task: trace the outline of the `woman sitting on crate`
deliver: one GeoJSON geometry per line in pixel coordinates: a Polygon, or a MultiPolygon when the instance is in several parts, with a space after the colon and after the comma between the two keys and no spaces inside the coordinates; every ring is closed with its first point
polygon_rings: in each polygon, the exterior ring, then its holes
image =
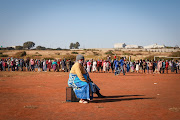
{"type": "MultiPolygon", "coordinates": [[[[77,98],[81,98],[80,99],[79,103],[89,103],[87,102],[93,98],[93,87],[91,79],[90,79],[88,74],[82,65],[84,61],[84,56],[82,55],[77,55],[76,57],[76,61],[74,65],[72,67],[70,72],[69,77],[68,83],[69,87],[72,87],[74,92],[75,92],[77,98]]],[[[96,89],[98,90],[96,92],[103,97],[99,92],[99,89],[95,88],[96,89]]]]}

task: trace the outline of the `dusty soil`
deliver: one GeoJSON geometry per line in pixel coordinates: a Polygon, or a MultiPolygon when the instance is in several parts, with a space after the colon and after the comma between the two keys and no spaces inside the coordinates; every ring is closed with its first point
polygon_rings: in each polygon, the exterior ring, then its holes
{"type": "Polygon", "coordinates": [[[96,94],[93,101],[88,104],[81,104],[77,102],[66,102],[66,90],[68,77],[68,73],[58,72],[0,72],[0,119],[3,120],[61,120],[59,119],[68,120],[73,119],[78,120],[84,119],[88,120],[91,119],[120,120],[118,119],[127,120],[180,120],[180,74],[141,74],[129,73],[125,75],[116,76],[112,73],[91,73],[90,76],[95,83],[101,88],[101,93],[108,97],[104,98],[96,98],[96,94]]]}

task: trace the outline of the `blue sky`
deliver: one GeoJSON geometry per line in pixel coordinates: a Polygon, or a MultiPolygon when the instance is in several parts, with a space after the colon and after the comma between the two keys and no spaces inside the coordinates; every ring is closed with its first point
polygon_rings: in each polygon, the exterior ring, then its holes
{"type": "Polygon", "coordinates": [[[33,41],[37,46],[39,45],[47,47],[56,48],[58,47],[63,48],[69,48],[70,43],[73,42],[74,43],[78,41],[81,45],[80,48],[113,48],[114,43],[122,43],[140,45],[144,46],[156,43],[161,45],[163,44],[169,46],[180,45],[180,0],[0,0],[0,45],[6,47],[8,46],[23,45],[24,42],[29,41],[33,41]]]}

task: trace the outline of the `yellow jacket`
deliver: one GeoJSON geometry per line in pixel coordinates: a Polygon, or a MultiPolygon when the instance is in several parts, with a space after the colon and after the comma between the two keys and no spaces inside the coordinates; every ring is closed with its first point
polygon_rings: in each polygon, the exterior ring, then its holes
{"type": "Polygon", "coordinates": [[[86,74],[86,72],[84,68],[80,63],[76,62],[75,63],[72,67],[70,73],[75,74],[77,74],[78,78],[82,81],[87,82],[83,75],[84,74],[86,74]]]}

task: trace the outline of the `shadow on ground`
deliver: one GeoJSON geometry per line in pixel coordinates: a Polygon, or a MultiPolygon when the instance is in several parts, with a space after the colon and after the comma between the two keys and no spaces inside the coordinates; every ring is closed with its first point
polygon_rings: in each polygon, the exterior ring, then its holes
{"type": "Polygon", "coordinates": [[[141,96],[146,96],[144,95],[119,95],[115,96],[107,96],[104,98],[102,98],[94,97],[93,101],[90,102],[93,103],[98,103],[113,102],[125,101],[132,100],[136,100],[151,99],[157,99],[154,97],[138,97],[141,96]],[[130,98],[121,98],[123,97],[132,97],[130,98]]]}

